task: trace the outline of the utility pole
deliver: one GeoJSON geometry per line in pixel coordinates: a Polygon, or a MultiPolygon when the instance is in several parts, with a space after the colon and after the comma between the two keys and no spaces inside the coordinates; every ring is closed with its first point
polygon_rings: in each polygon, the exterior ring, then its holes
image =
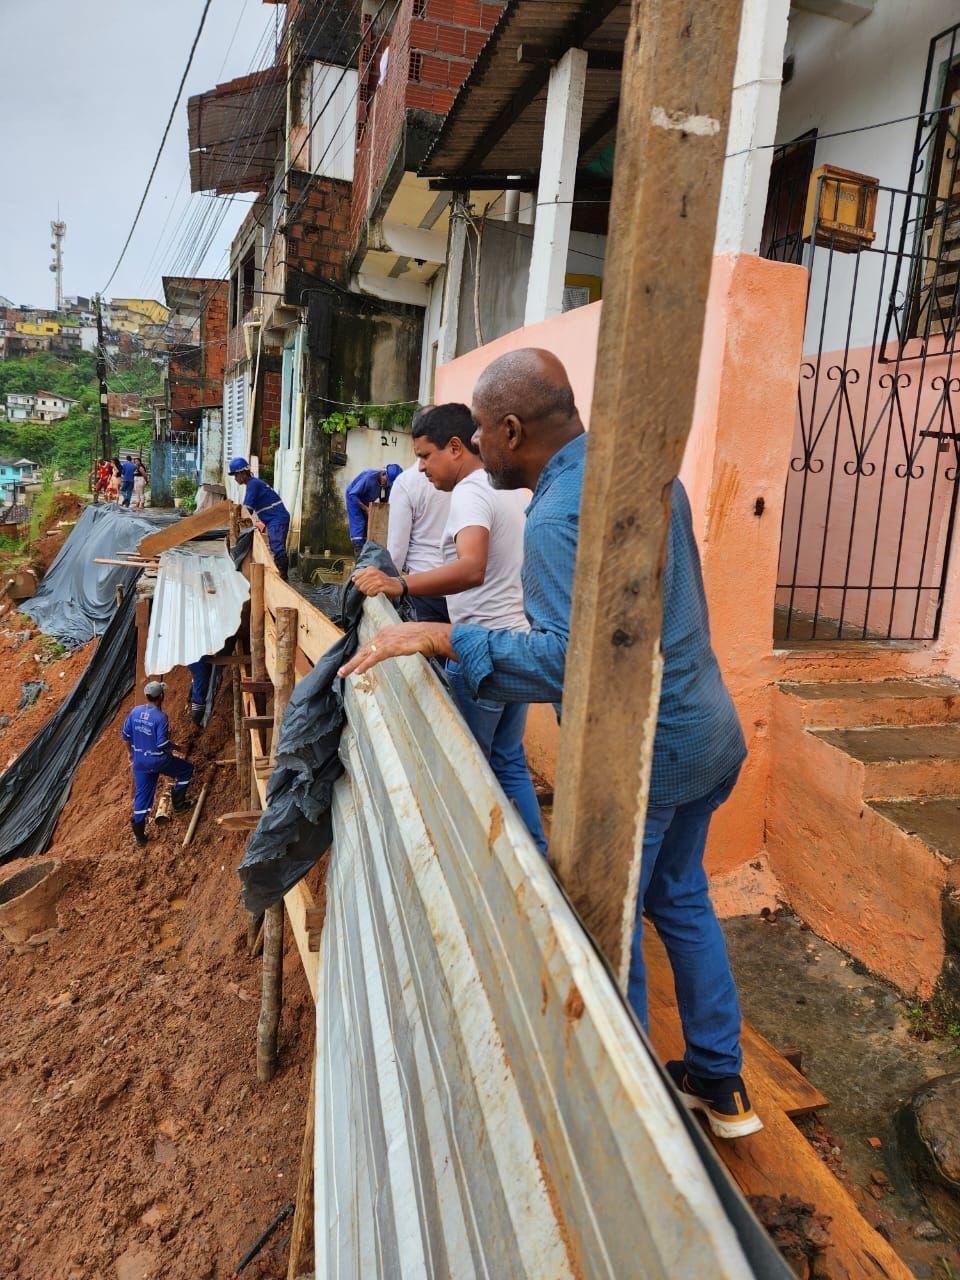
{"type": "Polygon", "coordinates": [[[58,218],[50,223],[51,233],[53,239],[50,247],[54,254],[54,259],[49,268],[51,272],[55,274],[55,310],[60,311],[63,306],[62,274],[63,266],[62,243],[66,233],[66,223],[60,220],[58,208],[58,218]]]}
{"type": "Polygon", "coordinates": [[[96,364],[99,387],[100,426],[101,446],[101,456],[105,461],[112,456],[112,449],[106,376],[106,359],[102,317],[101,296],[96,294],[96,313],[98,338],[96,364]]]}

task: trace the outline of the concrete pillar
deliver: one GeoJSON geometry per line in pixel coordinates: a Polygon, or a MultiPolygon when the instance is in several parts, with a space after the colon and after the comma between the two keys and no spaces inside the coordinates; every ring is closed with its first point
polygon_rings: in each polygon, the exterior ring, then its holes
{"type": "Polygon", "coordinates": [[[561,314],[567,260],[587,61],[587,52],[581,49],[569,49],[552,69],[550,75],[542,147],[540,176],[524,324],[528,325],[561,314]]]}
{"type": "Polygon", "coordinates": [[[467,226],[463,211],[464,197],[455,197],[451,207],[450,234],[442,307],[441,324],[438,339],[436,363],[438,368],[456,357],[460,297],[466,242],[467,226]]]}
{"type": "Polygon", "coordinates": [[[790,0],[744,0],[733,91],[715,246],[715,253],[759,253],[772,157],[771,145],[776,135],[790,0]]]}

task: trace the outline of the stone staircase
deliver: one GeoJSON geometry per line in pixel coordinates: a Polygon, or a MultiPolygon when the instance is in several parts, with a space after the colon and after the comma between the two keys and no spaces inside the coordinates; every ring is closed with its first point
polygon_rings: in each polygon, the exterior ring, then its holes
{"type": "Polygon", "coordinates": [[[908,993],[960,1003],[960,684],[944,678],[833,680],[781,683],[774,698],[772,759],[783,763],[772,775],[767,813],[767,851],[773,868],[794,908],[812,927],[908,993]]]}

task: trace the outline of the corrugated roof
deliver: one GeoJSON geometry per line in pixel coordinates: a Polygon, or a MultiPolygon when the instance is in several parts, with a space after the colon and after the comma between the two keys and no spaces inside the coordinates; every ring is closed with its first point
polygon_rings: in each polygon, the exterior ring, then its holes
{"type": "Polygon", "coordinates": [[[161,676],[177,666],[184,666],[204,656],[217,653],[239,627],[243,605],[250,595],[248,581],[235,567],[223,539],[192,543],[166,551],[161,555],[155,593],[153,598],[145,664],[146,673],[161,676]]]}
{"type": "MultiPolygon", "coordinates": [[[[334,789],[333,836],[319,968],[315,1152],[315,1244],[318,1275],[376,1277],[613,1278],[744,1277],[753,1274],[690,1131],[608,973],[436,675],[419,657],[387,662],[344,688],[348,724],[340,745],[345,772],[334,789]]],[[[361,644],[397,615],[382,599],[366,601],[361,644]]]]}

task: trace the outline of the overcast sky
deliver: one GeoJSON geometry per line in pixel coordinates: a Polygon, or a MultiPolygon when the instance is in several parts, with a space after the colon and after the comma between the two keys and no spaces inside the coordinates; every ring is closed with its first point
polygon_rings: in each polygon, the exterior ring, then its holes
{"type": "MultiPolygon", "coordinates": [[[[92,295],[105,285],[135,213],[199,22],[203,0],[0,0],[0,46],[4,54],[0,76],[0,293],[20,304],[53,307],[49,224],[59,209],[68,229],[64,245],[64,294],[92,295]]],[[[186,97],[248,71],[260,63],[267,31],[272,51],[274,22],[282,7],[257,0],[212,0],[203,35],[137,230],[108,296],[162,296],[160,276],[177,267],[194,212],[226,202],[188,193],[186,97]]],[[[226,251],[252,197],[243,194],[231,205],[204,265],[207,274],[225,275],[226,251]]]]}

